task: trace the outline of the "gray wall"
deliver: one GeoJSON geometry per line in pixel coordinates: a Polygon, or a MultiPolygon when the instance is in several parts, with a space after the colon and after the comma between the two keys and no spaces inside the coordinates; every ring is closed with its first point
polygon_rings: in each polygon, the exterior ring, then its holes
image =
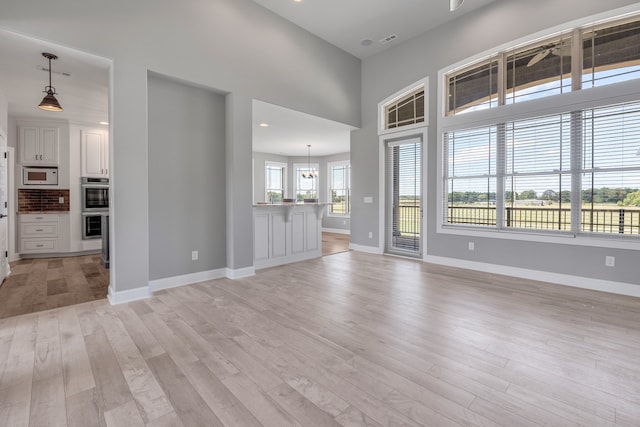
{"type": "Polygon", "coordinates": [[[6,99],[2,93],[0,93],[0,129],[4,130],[6,132],[8,128],[8,103],[6,99]]]}
{"type": "MultiPolygon", "coordinates": [[[[354,126],[360,125],[360,61],[249,0],[158,2],[154,0],[94,2],[28,0],[3,3],[0,27],[19,33],[112,59],[110,98],[110,162],[112,195],[111,216],[113,267],[111,273],[111,291],[124,291],[146,287],[149,279],[149,153],[147,117],[147,74],[148,70],[226,93],[225,153],[226,157],[227,267],[238,271],[253,266],[251,197],[252,191],[251,166],[251,103],[253,98],[354,126]]],[[[182,236],[176,247],[186,246],[188,237],[182,236]]],[[[174,217],[171,226],[180,227],[180,217],[174,217]]],[[[129,294],[138,297],[144,293],[129,294]]]]}
{"type": "Polygon", "coordinates": [[[428,131],[426,175],[428,180],[426,209],[427,227],[427,255],[452,258],[637,284],[637,251],[620,250],[473,237],[476,249],[473,253],[466,249],[470,237],[436,233],[437,164],[438,160],[436,151],[438,138],[436,131],[437,111],[437,71],[447,66],[508,42],[566,22],[616,8],[638,3],[630,0],[569,0],[561,2],[554,0],[499,0],[484,8],[469,14],[387,51],[364,60],[362,68],[362,129],[352,133],[351,152],[353,175],[353,191],[351,243],[377,247],[382,241],[379,231],[378,204],[378,167],[377,104],[389,96],[426,76],[430,79],[428,98],[430,127],[428,131]],[[604,268],[604,255],[616,255],[616,268],[604,268]],[[373,196],[374,204],[362,204],[363,196],[373,196]],[[373,231],[373,239],[368,238],[368,231],[373,231]]]}
{"type": "Polygon", "coordinates": [[[226,215],[224,203],[226,195],[225,180],[225,96],[151,74],[148,79],[149,103],[149,276],[151,280],[226,267],[226,215]],[[191,261],[191,250],[199,250],[199,260],[191,261]]]}

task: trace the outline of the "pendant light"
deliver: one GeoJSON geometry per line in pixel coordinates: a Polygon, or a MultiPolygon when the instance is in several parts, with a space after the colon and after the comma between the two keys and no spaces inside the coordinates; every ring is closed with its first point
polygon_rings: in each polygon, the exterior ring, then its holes
{"type": "Polygon", "coordinates": [[[317,176],[317,172],[312,171],[311,167],[310,166],[310,149],[311,145],[307,145],[308,149],[308,167],[307,172],[302,172],[301,177],[307,179],[312,179],[316,177],[317,176]]]}
{"type": "Polygon", "coordinates": [[[54,95],[56,94],[55,89],[51,84],[51,61],[59,58],[55,55],[50,53],[43,52],[42,56],[48,59],[49,63],[49,69],[48,67],[49,77],[49,85],[45,87],[44,93],[47,93],[38,107],[43,110],[50,111],[62,111],[63,109],[58,101],[54,95]]]}
{"type": "Polygon", "coordinates": [[[450,11],[454,11],[460,7],[463,4],[464,0],[450,0],[450,11]]]}

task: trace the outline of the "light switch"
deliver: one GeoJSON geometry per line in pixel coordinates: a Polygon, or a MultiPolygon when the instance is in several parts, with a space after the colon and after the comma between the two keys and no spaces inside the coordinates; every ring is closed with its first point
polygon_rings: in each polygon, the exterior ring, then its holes
{"type": "Polygon", "coordinates": [[[363,203],[368,204],[374,203],[373,202],[373,197],[369,196],[365,196],[363,200],[363,203]]]}
{"type": "Polygon", "coordinates": [[[64,197],[62,196],[60,197],[59,198],[59,204],[64,204],[64,197]]]}

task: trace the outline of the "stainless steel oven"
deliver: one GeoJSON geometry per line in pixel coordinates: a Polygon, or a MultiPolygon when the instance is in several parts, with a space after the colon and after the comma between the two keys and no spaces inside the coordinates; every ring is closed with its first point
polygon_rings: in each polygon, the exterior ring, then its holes
{"type": "Polygon", "coordinates": [[[81,189],[82,211],[85,212],[99,212],[108,211],[109,205],[109,182],[108,178],[97,178],[83,177],[81,183],[81,189]]]}
{"type": "Polygon", "coordinates": [[[102,213],[98,213],[84,212],[82,215],[82,237],[84,240],[93,239],[100,239],[102,236],[102,213]]]}

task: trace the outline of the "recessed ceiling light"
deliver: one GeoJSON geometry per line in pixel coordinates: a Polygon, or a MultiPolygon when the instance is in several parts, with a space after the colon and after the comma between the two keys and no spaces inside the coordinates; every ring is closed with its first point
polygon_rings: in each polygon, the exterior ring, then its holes
{"type": "Polygon", "coordinates": [[[99,124],[104,125],[109,125],[109,122],[104,121],[100,121],[99,124]]]}
{"type": "Polygon", "coordinates": [[[259,126],[262,127],[269,127],[269,124],[267,123],[260,123],[259,126]]]}
{"type": "Polygon", "coordinates": [[[294,2],[298,2],[298,3],[303,1],[301,0],[294,0],[294,2]]]}

